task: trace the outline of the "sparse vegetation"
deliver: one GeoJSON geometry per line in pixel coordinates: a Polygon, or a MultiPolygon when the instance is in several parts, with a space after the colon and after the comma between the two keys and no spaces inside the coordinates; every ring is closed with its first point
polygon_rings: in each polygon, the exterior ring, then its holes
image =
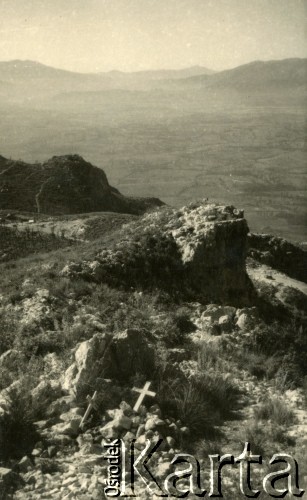
{"type": "MultiPolygon", "coordinates": [[[[270,378],[283,378],[286,371],[288,375],[288,383],[302,384],[306,371],[307,340],[305,320],[300,320],[288,322],[275,322],[257,327],[251,332],[251,336],[243,341],[244,353],[246,366],[249,366],[249,358],[252,366],[257,369],[257,360],[262,359],[263,370],[260,369],[260,375],[264,374],[270,378]]],[[[259,362],[258,364],[258,374],[259,372],[259,362]]]]}
{"type": "Polygon", "coordinates": [[[288,407],[285,401],[277,397],[274,397],[267,400],[255,408],[254,412],[256,420],[270,420],[274,424],[278,426],[284,426],[289,428],[295,421],[295,415],[292,409],[288,407]]]}
{"type": "Polygon", "coordinates": [[[189,427],[191,434],[188,439],[196,441],[203,436],[212,439],[217,432],[215,426],[230,418],[238,408],[238,402],[240,391],[236,385],[231,381],[230,377],[213,372],[211,373],[200,373],[196,379],[176,380],[172,378],[167,378],[162,374],[159,386],[159,403],[164,414],[172,416],[177,419],[179,418],[183,425],[189,427]]]}
{"type": "MultiPolygon", "coordinates": [[[[41,407],[31,396],[32,389],[40,380],[56,382],[67,368],[73,373],[80,368],[73,364],[75,347],[81,342],[96,338],[106,343],[98,359],[87,363],[95,368],[95,376],[79,383],[76,402],[81,412],[86,408],[88,395],[98,391],[97,410],[93,411],[87,426],[100,428],[108,413],[125,401],[133,401],[135,397],[131,387],[141,387],[149,379],[157,397],[145,400],[148,409],[156,402],[161,419],[174,423],[176,429],[173,433],[182,450],[204,459],[210,452],[218,453],[250,440],[253,452],[266,455],[275,446],[293,449],[296,441],[284,430],[295,423],[294,413],[285,401],[287,390],[301,385],[306,374],[303,361],[307,351],[304,318],[288,312],[286,318],[268,317],[260,307],[239,309],[231,305],[209,303],[185,278],[185,269],[174,237],[163,230],[172,215],[172,223],[176,218],[174,210],[163,208],[158,214],[149,214],[143,219],[134,220],[129,226],[107,233],[89,245],[85,243],[0,264],[2,272],[0,322],[0,355],[5,354],[1,359],[0,374],[0,390],[10,387],[16,380],[21,382],[23,415],[13,390],[4,423],[8,428],[12,447],[3,441],[0,462],[6,464],[18,458],[19,448],[13,437],[25,432],[28,437],[20,451],[27,454],[37,438],[33,422],[44,417],[44,410],[49,408],[50,401],[41,407]],[[118,360],[117,343],[129,336],[125,329],[137,335],[137,348],[123,348],[125,359],[118,360]],[[240,327],[235,323],[242,314],[259,315],[259,321],[240,327]],[[259,391],[268,386],[282,397],[259,401],[259,391]],[[249,399],[255,409],[247,414],[249,399]],[[24,373],[32,373],[32,380],[24,378],[24,373]],[[254,386],[258,392],[253,396],[254,386]]],[[[42,456],[41,470],[56,474],[56,461],[42,456]]],[[[50,420],[58,426],[57,415],[50,420]]],[[[53,393],[47,384],[46,392],[53,393]]]]}
{"type": "Polygon", "coordinates": [[[7,396],[7,412],[0,416],[0,462],[6,463],[9,459],[16,458],[21,458],[24,454],[28,453],[32,450],[35,443],[39,440],[39,436],[34,426],[34,422],[41,418],[43,414],[44,408],[39,405],[34,406],[30,393],[30,390],[34,387],[33,378],[25,376],[18,388],[10,390],[7,396]]]}
{"type": "Polygon", "coordinates": [[[48,234],[28,229],[23,231],[19,231],[12,227],[7,227],[0,224],[0,262],[9,261],[35,253],[46,252],[69,246],[76,243],[75,241],[62,237],[58,237],[53,234],[48,234]]]}

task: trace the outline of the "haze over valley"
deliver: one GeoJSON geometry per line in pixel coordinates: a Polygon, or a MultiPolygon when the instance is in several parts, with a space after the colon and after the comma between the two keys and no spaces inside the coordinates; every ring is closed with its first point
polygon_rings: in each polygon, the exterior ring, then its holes
{"type": "Polygon", "coordinates": [[[218,73],[204,67],[194,67],[176,71],[109,72],[96,74],[75,73],[53,68],[31,61],[16,61],[0,62],[0,150],[3,157],[33,162],[46,160],[54,155],[78,154],[105,171],[111,183],[126,195],[155,196],[172,205],[179,206],[195,199],[207,197],[213,201],[221,200],[244,208],[252,230],[260,232],[270,232],[295,240],[306,240],[306,177],[305,110],[307,90],[307,59],[294,58],[280,61],[254,62],[218,73]]]}

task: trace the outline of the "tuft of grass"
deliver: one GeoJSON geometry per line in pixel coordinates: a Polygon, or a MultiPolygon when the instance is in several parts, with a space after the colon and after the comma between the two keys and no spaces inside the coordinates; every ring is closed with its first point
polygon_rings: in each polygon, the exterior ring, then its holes
{"type": "Polygon", "coordinates": [[[259,406],[254,409],[255,418],[259,421],[262,420],[271,420],[274,424],[282,426],[289,426],[295,423],[296,419],[295,414],[292,409],[288,407],[285,401],[277,397],[272,397],[274,398],[268,399],[259,406]]]}
{"type": "Polygon", "coordinates": [[[221,342],[215,340],[213,341],[205,341],[197,346],[197,357],[198,367],[200,371],[207,372],[213,370],[220,373],[230,372],[231,368],[229,365],[229,356],[227,352],[224,348],[221,342]]]}
{"type": "Polygon", "coordinates": [[[207,460],[209,455],[215,454],[219,454],[221,457],[224,453],[222,447],[221,440],[216,437],[213,436],[212,438],[208,438],[199,440],[194,446],[194,450],[193,450],[197,459],[203,459],[207,460]]]}
{"type": "Polygon", "coordinates": [[[202,374],[198,379],[180,379],[173,380],[170,378],[161,377],[158,393],[159,404],[164,414],[180,420],[184,426],[188,427],[190,431],[190,437],[193,441],[205,437],[212,438],[216,433],[215,426],[232,417],[238,406],[240,392],[232,381],[229,376],[214,372],[202,374]]]}
{"type": "Polygon", "coordinates": [[[272,422],[258,420],[256,417],[249,421],[242,427],[240,429],[236,435],[236,441],[240,443],[242,448],[245,442],[249,442],[251,445],[251,450],[253,454],[258,454],[265,458],[272,456],[272,449],[275,452],[287,450],[293,449],[295,445],[295,439],[287,434],[287,430],[284,425],[277,424],[276,422],[270,421],[272,422]]]}
{"type": "Polygon", "coordinates": [[[240,429],[240,442],[243,449],[245,442],[249,442],[251,445],[251,453],[261,455],[262,457],[266,455],[267,448],[268,444],[268,436],[265,428],[257,421],[253,420],[240,429]]]}

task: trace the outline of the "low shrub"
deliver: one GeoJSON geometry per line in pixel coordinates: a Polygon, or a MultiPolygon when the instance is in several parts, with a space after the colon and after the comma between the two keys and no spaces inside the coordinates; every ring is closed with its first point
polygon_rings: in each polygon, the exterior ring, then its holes
{"type": "Polygon", "coordinates": [[[191,314],[189,309],[185,307],[178,307],[180,308],[176,309],[172,316],[173,320],[174,323],[179,330],[181,334],[187,334],[192,332],[196,330],[196,327],[190,318],[191,314]]]}
{"type": "Polygon", "coordinates": [[[167,314],[167,317],[158,322],[157,327],[161,338],[167,347],[174,347],[183,346],[189,342],[188,334],[197,329],[190,319],[190,313],[188,309],[183,307],[179,307],[173,311],[169,311],[167,314]]]}
{"type": "Polygon", "coordinates": [[[205,372],[209,370],[214,370],[221,373],[224,372],[230,372],[231,370],[229,363],[229,355],[227,351],[221,342],[215,340],[213,341],[205,341],[197,345],[195,355],[197,359],[198,365],[199,370],[205,372]]]}
{"type": "Polygon", "coordinates": [[[240,441],[242,448],[245,442],[249,442],[251,445],[251,452],[254,454],[258,454],[265,458],[272,456],[272,450],[274,453],[287,451],[289,453],[293,455],[292,449],[295,445],[295,439],[289,435],[288,436],[287,430],[284,425],[280,425],[274,421],[269,422],[260,420],[256,417],[255,417],[244,425],[239,431],[236,436],[239,443],[240,441]]]}
{"type": "Polygon", "coordinates": [[[293,424],[296,420],[295,415],[292,409],[287,405],[285,401],[277,397],[272,398],[267,400],[254,409],[254,414],[257,421],[262,420],[271,420],[274,424],[282,426],[289,426],[293,424]]]}
{"type": "Polygon", "coordinates": [[[8,411],[0,417],[0,461],[5,463],[10,459],[14,458],[18,459],[30,452],[36,442],[39,441],[39,436],[35,428],[34,422],[43,417],[43,409],[38,403],[34,403],[30,394],[31,384],[26,377],[19,389],[11,390],[7,398],[7,403],[8,411]]]}
{"type": "Polygon", "coordinates": [[[307,356],[307,325],[300,320],[288,322],[275,322],[265,325],[263,324],[252,331],[250,336],[245,338],[241,343],[241,347],[251,364],[256,370],[255,375],[264,376],[271,378],[278,376],[282,373],[288,372],[288,384],[302,385],[304,378],[307,374],[306,356],[307,356]],[[261,369],[261,360],[263,365],[263,369],[261,369]]]}
{"type": "Polygon", "coordinates": [[[17,335],[14,343],[14,347],[20,351],[25,357],[29,359],[33,356],[43,356],[49,353],[55,352],[58,353],[62,352],[65,345],[65,340],[62,331],[37,331],[33,330],[29,329],[22,329],[17,335]]]}
{"type": "Polygon", "coordinates": [[[281,360],[279,356],[274,355],[268,356],[260,351],[256,351],[245,349],[236,353],[236,357],[237,363],[239,367],[248,371],[251,375],[255,376],[259,379],[267,379],[269,380],[275,377],[279,369],[281,364],[281,360]]]}
{"type": "Polygon", "coordinates": [[[0,355],[13,347],[15,337],[18,326],[16,319],[13,315],[3,310],[0,313],[0,355]]]}

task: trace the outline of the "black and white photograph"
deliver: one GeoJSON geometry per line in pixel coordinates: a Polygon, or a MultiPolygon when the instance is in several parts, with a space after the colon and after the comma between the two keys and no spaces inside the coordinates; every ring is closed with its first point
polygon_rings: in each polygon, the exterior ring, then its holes
{"type": "Polygon", "coordinates": [[[107,500],[113,498],[134,498],[138,500],[220,498],[231,500],[307,497],[307,290],[307,0],[0,0],[0,500],[107,500]]]}

